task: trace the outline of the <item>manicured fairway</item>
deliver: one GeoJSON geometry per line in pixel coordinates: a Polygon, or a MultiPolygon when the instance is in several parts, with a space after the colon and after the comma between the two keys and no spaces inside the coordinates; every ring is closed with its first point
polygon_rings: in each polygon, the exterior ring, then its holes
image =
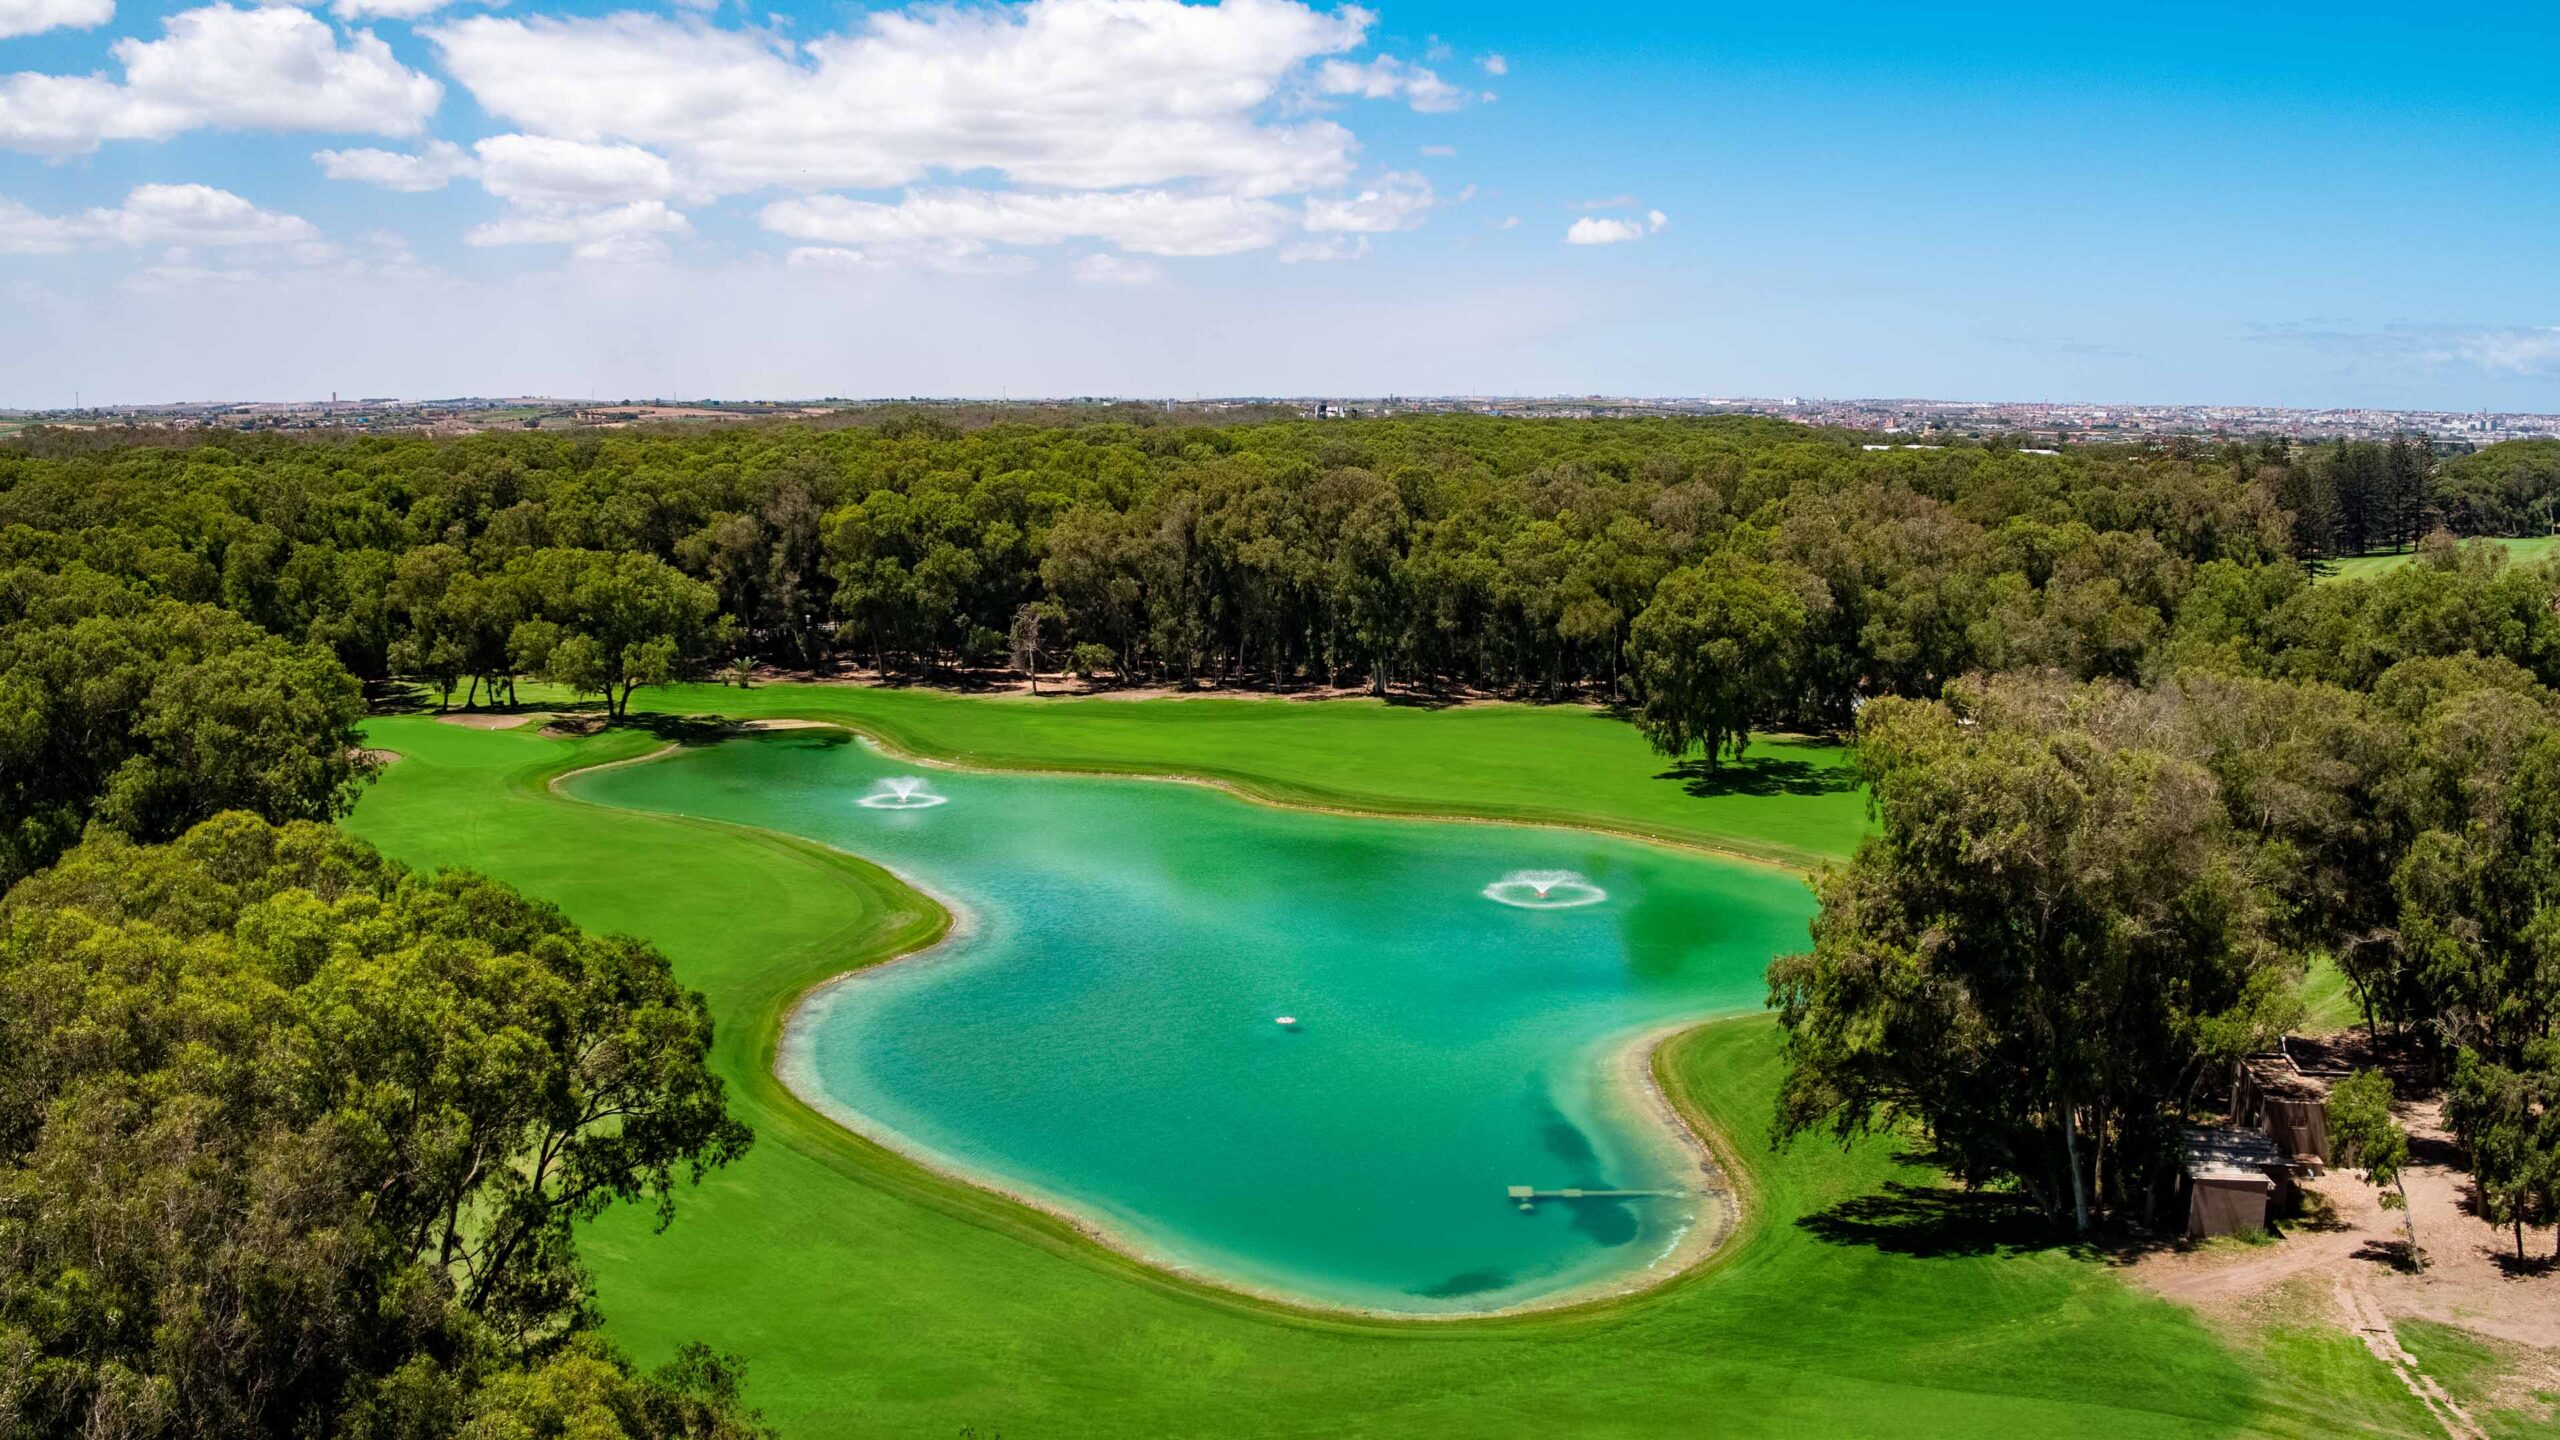
{"type": "MultiPolygon", "coordinates": [[[[2414,556],[2414,551],[2403,550],[2340,559],[2329,562],[2326,579],[2355,579],[2370,578],[2409,563],[2414,556]]],[[[2560,541],[2560,536],[2545,535],[2526,537],[2504,537],[2467,540],[2465,544],[2493,544],[2506,550],[2510,563],[2521,564],[2546,558],[2560,541]]]]}
{"type": "MultiPolygon", "coordinates": [[[[2229,1347],[2180,1310],[2131,1292],[2100,1263],[2052,1248],[2003,1209],[1947,1198],[1884,1144],[1767,1150],[1776,1032],[1756,1018],[1693,1030],[1663,1054],[1667,1084],[1727,1136],[1749,1194],[1744,1228],[1708,1268],[1659,1293],[1582,1312],[1441,1326],[1351,1323],[1282,1312],[1155,1276],[1014,1205],[935,1180],[799,1107],[769,1073],[779,1019],[792,996],[835,971],[907,949],[937,934],[939,914],[874,867],[800,841],[699,821],[604,810],[552,795],[546,778],[578,765],[644,753],[654,742],[630,731],[570,742],[406,718],[373,724],[371,742],[405,754],[357,810],[351,827],[412,864],[471,864],[560,903],[583,924],[650,937],[708,997],[721,1026],[715,1060],[760,1141],[747,1159],[689,1193],[665,1235],[634,1213],[606,1217],[584,1239],[611,1332],[647,1360],[704,1336],[749,1358],[752,1398],[792,1436],[1357,1435],[2168,1435],[2428,1433],[2427,1420],[2348,1337],[2317,1329],[2279,1330],[2265,1349],[2229,1347]]],[[[1077,732],[1030,704],[779,689],[684,694],[673,708],[794,713],[861,711],[899,743],[1056,766],[1146,768],[1148,736],[1164,737],[1164,768],[1191,768],[1388,807],[1488,811],[1533,793],[1509,767],[1536,766],[1551,812],[1589,802],[1602,823],[1712,829],[1681,806],[1712,805],[1754,846],[1777,834],[1836,847],[1855,826],[1788,822],[1775,811],[1858,808],[1854,795],[1650,797],[1659,765],[1601,738],[1563,764],[1539,741],[1608,721],[1527,711],[1552,729],[1504,731],[1497,711],[1413,712],[1327,707],[1235,703],[1280,719],[1153,718],[1200,702],[1140,707],[1077,732]],[[1410,783],[1384,773],[1399,751],[1429,762],[1410,783]],[[1496,804],[1462,805],[1473,770],[1496,804]],[[928,723],[957,738],[925,746],[928,723]]]]}

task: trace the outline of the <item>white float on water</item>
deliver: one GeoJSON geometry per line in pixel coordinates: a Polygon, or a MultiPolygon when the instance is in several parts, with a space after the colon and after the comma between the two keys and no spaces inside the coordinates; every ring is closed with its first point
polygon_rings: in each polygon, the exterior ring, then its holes
{"type": "Polygon", "coordinates": [[[1275,1017],[1275,1023],[1285,1028],[1295,1028],[1298,1023],[1297,1017],[1286,1015],[1275,1017]]]}

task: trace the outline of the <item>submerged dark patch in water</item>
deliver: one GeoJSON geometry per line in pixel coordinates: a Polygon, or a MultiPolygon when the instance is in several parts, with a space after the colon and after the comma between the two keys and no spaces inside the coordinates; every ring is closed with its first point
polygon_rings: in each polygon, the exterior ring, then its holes
{"type": "Polygon", "coordinates": [[[1569,1180],[1556,1182],[1584,1188],[1607,1188],[1599,1173],[1600,1157],[1586,1134],[1554,1105],[1543,1077],[1532,1076],[1528,1085],[1527,1103],[1534,1116],[1543,1148],[1558,1161],[1569,1180]]]}
{"type": "Polygon", "coordinates": [[[1601,1246],[1616,1247],[1632,1243],[1638,1236],[1641,1227],[1630,1201],[1612,1199],[1587,1199],[1561,1202],[1568,1206],[1572,1228],[1601,1246]]]}
{"type": "Polygon", "coordinates": [[[1425,1298],[1452,1299],[1499,1289],[1510,1283],[1510,1276],[1501,1270],[1477,1269],[1459,1273],[1432,1285],[1412,1289],[1409,1293],[1425,1298]]]}
{"type": "MultiPolygon", "coordinates": [[[[1543,1147],[1558,1161],[1566,1178],[1551,1188],[1615,1189],[1605,1175],[1599,1154],[1586,1132],[1555,1107],[1543,1078],[1531,1077],[1527,1101],[1534,1115],[1543,1147]]],[[[1615,1247],[1631,1244],[1641,1232],[1640,1220],[1630,1202],[1619,1199],[1557,1199],[1538,1202],[1565,1205],[1572,1230],[1600,1246],[1615,1247]]]]}

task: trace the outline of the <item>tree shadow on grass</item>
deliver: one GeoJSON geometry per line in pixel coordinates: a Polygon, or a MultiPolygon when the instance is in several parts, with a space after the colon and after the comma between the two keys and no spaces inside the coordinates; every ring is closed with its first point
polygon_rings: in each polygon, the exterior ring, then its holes
{"type": "Polygon", "coordinates": [[[2013,1194],[1962,1191],[1951,1187],[1888,1182],[1881,1191],[1847,1200],[1796,1220],[1797,1227],[1831,1244],[1871,1247],[1883,1252],[1920,1258],[2007,1256],[2081,1248],[2067,1231],[2050,1223],[2031,1203],[2013,1194]]]}
{"type": "MultiPolygon", "coordinates": [[[[642,730],[661,740],[689,748],[712,744],[754,732],[749,722],[725,717],[702,715],[682,716],[653,712],[627,714],[621,723],[629,728],[642,730]]],[[[805,733],[812,736],[831,733],[840,735],[844,732],[813,730],[805,733]]]]}
{"type": "Polygon", "coordinates": [[[1728,761],[1710,770],[1701,759],[1684,759],[1654,778],[1680,782],[1686,794],[1703,799],[1728,795],[1813,797],[1854,790],[1857,778],[1846,766],[1820,766],[1797,758],[1746,756],[1738,761],[1728,761]]]}
{"type": "Polygon", "coordinates": [[[767,735],[774,743],[802,749],[832,749],[856,743],[858,737],[845,726],[824,723],[804,725],[792,722],[733,717],[716,714],[681,714],[633,708],[617,719],[610,717],[602,702],[591,701],[541,707],[560,714],[560,720],[546,730],[591,736],[609,728],[639,730],[659,740],[689,748],[707,745],[752,734],[767,735]]]}
{"type": "Polygon", "coordinates": [[[362,687],[368,715],[395,715],[424,713],[434,708],[432,694],[427,687],[406,682],[373,680],[364,682],[362,687]]]}
{"type": "Polygon", "coordinates": [[[1387,707],[1438,711],[1454,708],[1466,702],[1467,697],[1453,692],[1413,688],[1391,687],[1383,697],[1379,697],[1387,707]]]}

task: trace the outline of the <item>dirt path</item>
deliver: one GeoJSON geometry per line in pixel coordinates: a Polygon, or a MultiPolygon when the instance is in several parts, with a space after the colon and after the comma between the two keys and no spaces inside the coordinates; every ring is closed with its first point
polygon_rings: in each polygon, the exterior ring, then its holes
{"type": "Polygon", "coordinates": [[[2485,1430],[2420,1365],[2417,1359],[2399,1341],[2390,1316],[2374,1294],[2371,1274],[2352,1265],[2337,1274],[2334,1295],[2347,1323],[2374,1356],[2392,1370],[2395,1376],[2455,1440],[2488,1440],[2485,1430]]]}
{"type": "Polygon", "coordinates": [[[2404,1177],[2427,1269],[2414,1275],[2398,1265],[2404,1234],[2402,1213],[2381,1208],[2380,1193],[2346,1169],[2305,1182],[2306,1217],[2289,1225],[2283,1239],[2264,1245],[2224,1245],[2143,1255],[2128,1267],[2134,1282],[2225,1324],[2253,1330],[2287,1312],[2287,1290],[2327,1296],[2327,1319],[2354,1334],[2394,1372],[2455,1440],[2486,1440],[2479,1424],[2399,1342],[2395,1326],[2406,1319],[2432,1320],[2523,1349],[2525,1369],[2544,1375],[2560,1368],[2560,1269],[2537,1262],[2549,1253],[2550,1232],[2528,1237],[2537,1264],[2515,1264],[2512,1233],[2467,1213],[2468,1181],[2444,1161],[2454,1153],[2436,1103],[2399,1107],[2420,1159],[2404,1177]]]}

